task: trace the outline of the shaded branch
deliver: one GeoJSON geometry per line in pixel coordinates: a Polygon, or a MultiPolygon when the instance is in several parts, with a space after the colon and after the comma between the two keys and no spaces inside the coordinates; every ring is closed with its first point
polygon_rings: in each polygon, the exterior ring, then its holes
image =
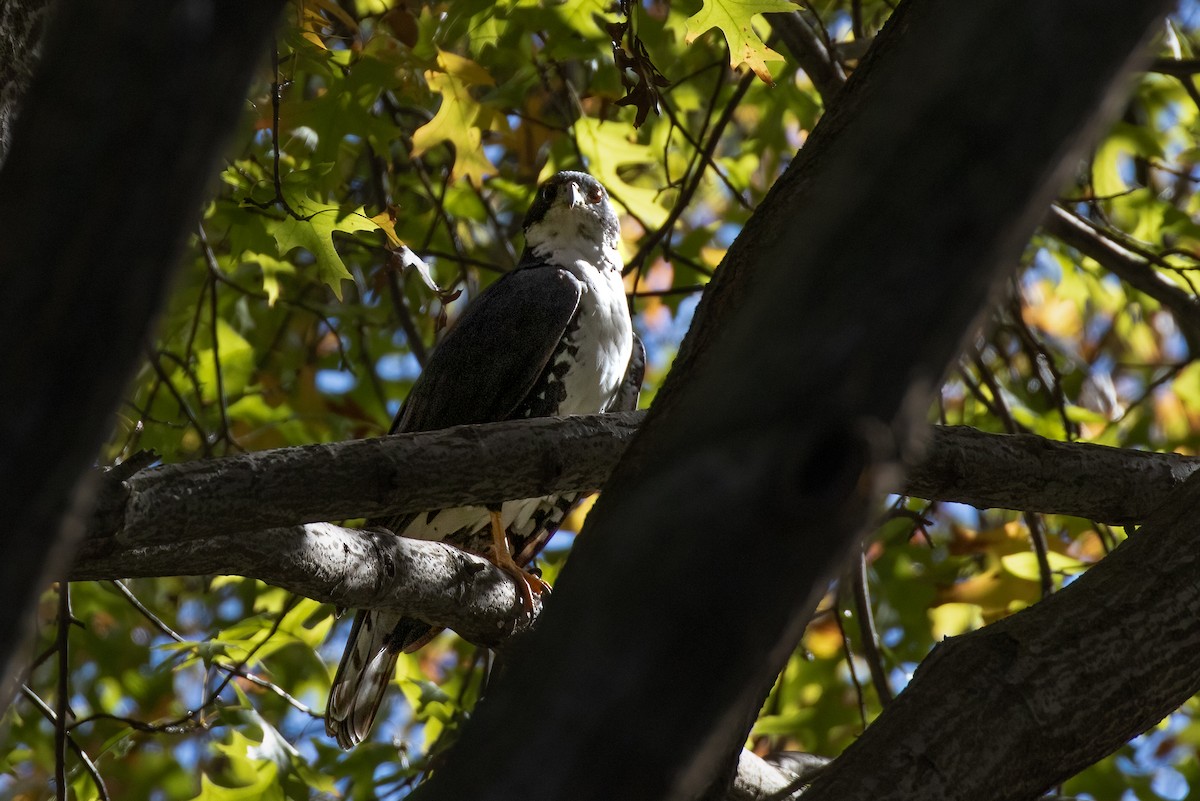
{"type": "Polygon", "coordinates": [[[841,66],[807,18],[804,11],[767,14],[765,18],[788,49],[802,70],[807,74],[820,95],[824,104],[828,107],[846,81],[846,75],[841,66]]]}
{"type": "MultiPolygon", "coordinates": [[[[382,516],[462,505],[476,505],[566,491],[591,491],[603,485],[644,417],[642,412],[514,421],[338,443],[287,448],[141,470],[135,473],[109,472],[89,531],[89,552],[95,555],[106,547],[175,542],[319,521],[382,516]]],[[[1140,523],[1169,496],[1170,492],[1200,466],[1200,458],[1049,440],[1035,435],[997,435],[967,427],[932,427],[922,457],[909,467],[907,477],[886,490],[917,497],[994,508],[1072,515],[1111,524],[1140,523]]]]}
{"type": "Polygon", "coordinates": [[[867,797],[876,801],[931,801],[952,798],[1026,801],[1091,764],[1155,724],[1200,689],[1200,559],[1195,543],[1200,505],[1200,476],[1193,476],[1151,522],[1072,583],[1042,601],[1006,619],[938,645],[917,670],[911,683],[859,738],[819,776],[803,798],[813,801],[867,797]]]}
{"type": "Polygon", "coordinates": [[[191,539],[301,523],[385,515],[539,496],[567,490],[594,490],[602,485],[642,416],[637,412],[564,418],[540,418],[328,444],[293,447],[172,465],[142,471],[108,487],[91,527],[91,539],[113,535],[125,545],[191,539]]]}
{"type": "Polygon", "coordinates": [[[1159,273],[1148,258],[1115,241],[1091,223],[1058,206],[1052,206],[1043,223],[1046,232],[1095,261],[1133,287],[1155,299],[1171,312],[1188,344],[1190,354],[1200,353],[1200,298],[1184,290],[1159,273]]]}
{"type": "Polygon", "coordinates": [[[1152,61],[1149,67],[1149,71],[1155,72],[1179,78],[1185,78],[1200,74],[1200,59],[1189,59],[1157,58],[1152,61]]]}
{"type": "Polygon", "coordinates": [[[908,468],[900,493],[927,499],[963,503],[983,509],[996,508],[1076,516],[1105,523],[1121,525],[1142,522],[1168,498],[1200,465],[1200,458],[1124,449],[1085,443],[1054,441],[1032,434],[992,435],[964,426],[948,427],[934,426],[923,456],[908,468]]]}

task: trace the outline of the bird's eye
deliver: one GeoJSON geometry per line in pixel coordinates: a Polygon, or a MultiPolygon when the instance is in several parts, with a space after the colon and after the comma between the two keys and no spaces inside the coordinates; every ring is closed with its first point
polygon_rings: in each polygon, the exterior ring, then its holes
{"type": "Polygon", "coordinates": [[[587,198],[588,203],[593,204],[598,204],[603,198],[603,191],[599,185],[594,185],[588,189],[587,198]]]}
{"type": "Polygon", "coordinates": [[[555,195],[555,187],[552,185],[546,185],[541,190],[541,198],[547,202],[552,202],[555,195]]]}

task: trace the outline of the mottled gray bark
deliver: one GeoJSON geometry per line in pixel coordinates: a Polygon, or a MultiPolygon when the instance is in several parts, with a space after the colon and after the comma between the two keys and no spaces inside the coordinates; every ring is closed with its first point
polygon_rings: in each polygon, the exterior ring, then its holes
{"type": "MultiPolygon", "coordinates": [[[[360,586],[379,586],[375,567],[355,576],[356,561],[337,548],[318,547],[325,541],[376,541],[378,536],[335,527],[305,529],[311,518],[358,518],[500,501],[553,492],[590,490],[602,484],[642,418],[641,412],[507,422],[324,445],[298,447],[145,470],[107,486],[99,495],[105,510],[81,550],[71,575],[74,580],[187,575],[231,574],[261,579],[310,597],[349,606],[394,605],[406,591],[394,588],[384,603],[347,595],[360,586]],[[275,552],[292,554],[285,563],[271,563],[275,552]],[[113,529],[124,514],[126,526],[113,529]]],[[[1111,523],[1143,523],[1200,465],[1200,458],[1046,440],[1033,435],[994,435],[963,427],[933,427],[923,460],[911,467],[903,486],[888,489],[937,500],[1074,515],[1111,523]]],[[[425,582],[429,604],[452,603],[458,588],[454,573],[431,582],[402,575],[408,567],[421,565],[417,556],[392,557],[397,582],[425,582]]],[[[460,624],[447,624],[419,605],[403,609],[414,616],[458,630],[460,624]]],[[[422,553],[428,544],[390,539],[388,547],[422,553]]],[[[367,553],[369,564],[380,552],[355,543],[355,553],[367,553]]]]}
{"type": "Polygon", "coordinates": [[[540,418],[328,444],[293,447],[139,471],[108,497],[93,525],[93,535],[115,533],[122,542],[131,544],[161,538],[188,539],[284,525],[359,517],[378,518],[401,513],[538,496],[564,491],[588,491],[600,488],[642,417],[637,412],[562,418],[540,418]]]}
{"type": "MultiPolygon", "coordinates": [[[[82,548],[70,573],[71,580],[88,580],[193,575],[236,575],[259,579],[303,596],[349,608],[392,608],[436,625],[453,629],[465,639],[478,645],[495,646],[530,625],[533,618],[525,612],[512,578],[483,558],[441,543],[397,537],[381,529],[347,529],[323,522],[305,525],[263,530],[249,535],[220,536],[176,542],[167,537],[141,544],[103,548],[90,544],[82,548]]],[[[541,605],[540,598],[535,597],[535,616],[541,605]]]]}
{"type": "Polygon", "coordinates": [[[462,731],[458,745],[414,799],[691,799],[715,789],[716,772],[733,762],[766,690],[791,652],[820,593],[861,530],[879,487],[891,483],[891,447],[906,447],[940,377],[983,308],[994,275],[1015,261],[1088,138],[1117,108],[1131,59],[1168,6],[1162,0],[975,0],[910,0],[899,7],[806,145],[742,231],[706,292],[672,373],[593,512],[541,618],[462,731]]]}
{"type": "Polygon", "coordinates": [[[242,109],[251,70],[264,54],[283,0],[74,0],[59,7],[46,34],[42,56],[12,131],[11,148],[0,172],[0,284],[3,288],[0,340],[6,343],[0,391],[0,483],[8,500],[0,541],[0,687],[20,664],[14,657],[32,621],[31,603],[66,562],[85,526],[90,504],[88,470],[111,425],[111,416],[130,377],[188,231],[192,228],[228,135],[242,109]]]}

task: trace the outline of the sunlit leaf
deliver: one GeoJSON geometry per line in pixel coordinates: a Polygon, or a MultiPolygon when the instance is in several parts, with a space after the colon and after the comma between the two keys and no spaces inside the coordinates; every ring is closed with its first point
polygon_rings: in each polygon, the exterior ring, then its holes
{"type": "Polygon", "coordinates": [[[432,148],[443,143],[449,143],[454,149],[453,178],[465,177],[478,186],[487,175],[495,173],[495,168],[482,149],[482,128],[486,126],[487,114],[471,95],[470,87],[479,84],[490,85],[493,81],[486,71],[467,59],[439,50],[438,63],[443,71],[427,71],[424,76],[431,90],[441,95],[441,104],[433,118],[414,132],[412,154],[414,158],[424,155],[432,148]]]}
{"type": "Polygon", "coordinates": [[[755,16],[765,13],[797,11],[797,6],[785,0],[704,0],[702,8],[687,21],[687,41],[691,43],[702,34],[715,27],[720,30],[728,45],[729,61],[734,68],[744,64],[751,68],[765,83],[773,83],[766,61],[780,61],[784,58],[768,47],[753,29],[752,21],[755,16]]]}

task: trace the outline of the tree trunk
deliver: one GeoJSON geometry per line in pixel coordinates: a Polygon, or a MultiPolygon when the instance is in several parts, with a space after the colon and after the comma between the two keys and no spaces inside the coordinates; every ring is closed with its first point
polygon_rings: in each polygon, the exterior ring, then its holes
{"type": "Polygon", "coordinates": [[[111,415],[141,351],[149,327],[233,125],[242,109],[251,70],[264,54],[283,0],[244,3],[239,0],[76,0],[59,8],[45,39],[44,55],[15,122],[10,150],[0,174],[0,278],[6,308],[0,318],[0,338],[5,344],[4,380],[0,380],[0,484],[10,502],[0,540],[0,608],[0,686],[8,687],[31,620],[31,603],[67,561],[87,518],[90,494],[87,469],[111,426],[111,415]]]}
{"type": "Polygon", "coordinates": [[[538,624],[431,781],[413,797],[428,799],[690,799],[705,791],[744,738],[765,691],[794,647],[817,598],[860,532],[877,487],[891,478],[897,442],[904,453],[945,368],[984,306],[994,275],[1012,265],[1098,122],[1112,118],[1132,59],[1169,4],[1131,0],[1040,2],[1036,0],[913,0],[902,4],[829,113],[737,239],[701,304],[673,373],[597,505],[538,624]]]}

